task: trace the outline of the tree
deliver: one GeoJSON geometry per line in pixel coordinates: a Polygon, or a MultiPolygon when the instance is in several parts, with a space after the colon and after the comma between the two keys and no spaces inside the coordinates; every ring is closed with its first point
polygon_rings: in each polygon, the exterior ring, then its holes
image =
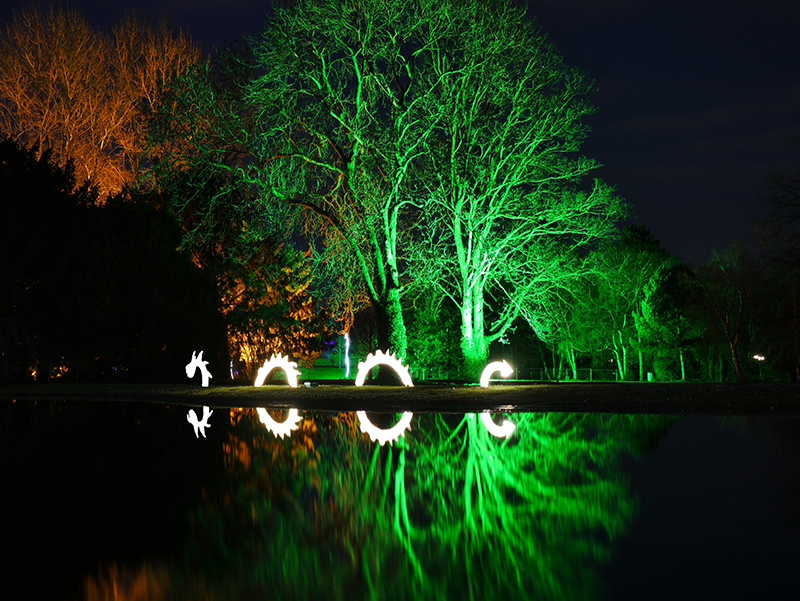
{"type": "Polygon", "coordinates": [[[680,367],[681,381],[686,380],[685,357],[686,348],[699,336],[703,324],[694,319],[689,310],[690,300],[694,291],[691,272],[682,264],[662,265],[644,287],[644,295],[641,305],[641,314],[636,323],[641,338],[648,339],[652,348],[657,348],[661,357],[678,357],[680,367]]]}
{"type": "Polygon", "coordinates": [[[620,379],[628,379],[629,350],[638,353],[638,380],[644,380],[644,358],[641,330],[637,325],[642,319],[647,284],[653,280],[659,270],[668,260],[668,256],[648,228],[642,225],[631,225],[624,229],[619,240],[602,246],[588,256],[589,270],[596,285],[596,296],[594,300],[598,314],[597,320],[592,320],[593,325],[602,331],[607,344],[603,346],[613,350],[617,363],[620,379]]]}
{"type": "Polygon", "coordinates": [[[378,326],[378,344],[405,358],[407,343],[401,308],[401,240],[409,225],[409,210],[419,203],[424,190],[426,157],[435,136],[438,116],[429,105],[437,101],[433,73],[426,63],[434,43],[446,34],[435,29],[426,14],[433,3],[412,4],[395,0],[349,1],[300,1],[278,11],[254,46],[255,56],[264,73],[253,81],[248,98],[258,107],[262,130],[257,156],[265,166],[261,178],[273,199],[304,209],[305,231],[321,237],[328,248],[338,249],[331,259],[338,270],[358,270],[362,288],[374,309],[378,326]]]}
{"type": "Polygon", "coordinates": [[[697,269],[697,283],[709,310],[721,327],[729,347],[738,382],[743,384],[746,380],[739,354],[739,344],[745,334],[746,322],[752,318],[757,305],[754,301],[759,289],[763,286],[764,263],[760,245],[756,256],[742,243],[736,243],[725,251],[717,254],[705,265],[697,269]]]}
{"type": "Polygon", "coordinates": [[[800,313],[798,297],[800,290],[800,161],[796,161],[791,170],[774,169],[766,177],[765,190],[760,199],[764,213],[760,225],[764,232],[768,234],[766,242],[768,258],[765,264],[765,270],[772,278],[777,280],[778,288],[788,288],[783,292],[784,300],[777,320],[781,333],[776,338],[783,349],[785,363],[794,375],[795,381],[800,382],[800,313]]]}
{"type": "Polygon", "coordinates": [[[503,337],[525,306],[533,314],[558,282],[575,276],[566,266],[574,252],[610,235],[625,209],[610,187],[597,180],[582,189],[582,178],[599,166],[596,161],[576,155],[589,129],[581,120],[593,111],[588,100],[594,85],[582,72],[565,65],[550,40],[524,12],[505,3],[474,0],[456,5],[446,2],[431,10],[429,32],[449,31],[453,34],[430,40],[430,67],[435,74],[441,137],[432,151],[435,172],[442,175],[428,201],[426,218],[439,223],[425,259],[428,267],[436,265],[430,277],[461,310],[462,351],[472,376],[484,364],[490,343],[503,337]]]}
{"type": "Polygon", "coordinates": [[[166,20],[154,27],[132,15],[125,18],[108,34],[93,28],[77,9],[51,6],[46,9],[30,6],[17,10],[0,31],[0,131],[29,147],[37,143],[40,150],[53,148],[52,158],[61,166],[72,159],[78,184],[89,180],[97,189],[101,200],[116,193],[133,180],[144,138],[140,108],[154,102],[170,77],[200,59],[199,48],[181,33],[174,35],[166,20]]]}
{"type": "Polygon", "coordinates": [[[326,315],[317,311],[314,301],[307,292],[310,283],[308,263],[302,253],[265,242],[261,249],[250,256],[246,262],[239,262],[234,254],[222,253],[209,262],[209,267],[216,273],[217,285],[228,330],[229,353],[233,359],[243,365],[247,377],[251,378],[258,363],[273,354],[283,353],[309,367],[320,354],[322,338],[330,334],[326,324],[326,315]]]}
{"type": "Polygon", "coordinates": [[[95,206],[96,195],[87,184],[77,187],[69,161],[65,170],[55,164],[47,150],[37,158],[38,149],[20,148],[13,140],[0,141],[0,298],[0,322],[11,326],[0,328],[0,347],[15,350],[12,360],[4,356],[2,379],[25,379],[35,372],[37,380],[57,375],[72,379],[134,378],[138,380],[173,380],[181,378],[190,352],[202,348],[212,361],[224,358],[224,325],[219,311],[213,282],[192,263],[186,253],[175,252],[181,233],[171,216],[142,199],[112,197],[102,206],[95,206]],[[14,346],[5,340],[19,340],[14,346]]]}

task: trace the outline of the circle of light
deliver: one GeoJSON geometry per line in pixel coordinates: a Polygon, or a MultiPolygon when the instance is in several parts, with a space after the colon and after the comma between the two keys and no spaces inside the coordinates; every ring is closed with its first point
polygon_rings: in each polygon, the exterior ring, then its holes
{"type": "MultiPolygon", "coordinates": [[[[296,368],[298,363],[289,361],[288,356],[284,357],[279,352],[278,356],[274,355],[259,368],[257,377],[254,386],[261,387],[269,374],[274,368],[279,368],[283,369],[286,375],[289,386],[295,388],[297,387],[297,376],[301,374],[296,368]]],[[[278,422],[273,419],[264,408],[257,408],[257,412],[261,421],[270,432],[282,438],[286,436],[290,436],[292,431],[298,428],[298,424],[301,420],[297,409],[291,408],[287,417],[283,422],[278,422]]]]}
{"type": "MultiPolygon", "coordinates": [[[[404,386],[413,387],[413,383],[407,368],[393,355],[389,353],[384,354],[380,349],[373,355],[369,354],[364,362],[360,362],[358,371],[355,381],[355,386],[362,386],[369,370],[380,364],[389,366],[398,374],[404,386]]],[[[413,416],[413,412],[404,412],[397,424],[388,430],[378,428],[370,422],[365,411],[358,411],[357,415],[359,419],[361,431],[368,434],[373,441],[377,441],[382,447],[387,441],[392,442],[404,434],[406,429],[410,429],[410,423],[413,416]]]]}
{"type": "Polygon", "coordinates": [[[365,411],[358,411],[357,415],[359,419],[361,431],[368,434],[372,441],[376,441],[382,446],[388,441],[390,444],[404,434],[406,429],[410,429],[410,423],[413,416],[413,412],[404,412],[401,418],[396,425],[389,429],[381,429],[372,424],[368,418],[365,411]]]}
{"type": "MultiPolygon", "coordinates": [[[[504,420],[502,425],[498,425],[492,420],[489,412],[480,414],[481,421],[488,431],[497,438],[507,438],[512,434],[516,427],[514,423],[507,419],[504,420]]],[[[490,363],[485,367],[481,375],[480,382],[481,387],[488,388],[490,376],[494,373],[499,371],[502,377],[508,377],[513,373],[513,369],[505,360],[490,363]]]]}

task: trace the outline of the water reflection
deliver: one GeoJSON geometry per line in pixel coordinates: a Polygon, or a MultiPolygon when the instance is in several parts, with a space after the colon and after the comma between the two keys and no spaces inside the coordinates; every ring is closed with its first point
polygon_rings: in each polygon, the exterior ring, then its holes
{"type": "Polygon", "coordinates": [[[491,437],[476,415],[416,414],[412,429],[392,446],[379,446],[360,431],[355,413],[329,414],[307,412],[290,438],[280,439],[267,432],[254,410],[230,410],[231,426],[224,447],[227,478],[219,490],[207,490],[191,515],[192,533],[181,558],[126,571],[114,566],[86,579],[86,599],[139,598],[423,599],[499,597],[565,599],[593,598],[601,591],[597,571],[612,555],[612,542],[624,532],[635,516],[635,504],[617,464],[622,451],[637,452],[658,443],[673,417],[549,413],[513,415],[518,428],[508,440],[491,437]]]}

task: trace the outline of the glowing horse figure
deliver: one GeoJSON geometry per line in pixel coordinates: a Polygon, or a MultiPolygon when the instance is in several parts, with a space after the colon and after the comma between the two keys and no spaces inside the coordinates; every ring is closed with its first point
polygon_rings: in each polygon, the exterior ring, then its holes
{"type": "Polygon", "coordinates": [[[195,371],[199,367],[202,378],[202,387],[208,387],[209,383],[209,379],[213,377],[208,370],[207,367],[208,362],[202,360],[203,351],[201,351],[196,357],[194,351],[192,354],[192,358],[189,364],[186,365],[186,375],[190,378],[194,377],[195,371]]]}

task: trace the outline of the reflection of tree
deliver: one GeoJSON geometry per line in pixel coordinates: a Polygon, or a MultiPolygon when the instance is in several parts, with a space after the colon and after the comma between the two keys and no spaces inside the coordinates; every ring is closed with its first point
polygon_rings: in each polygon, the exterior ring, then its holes
{"type": "Polygon", "coordinates": [[[436,544],[457,553],[459,560],[447,568],[448,577],[441,584],[468,581],[471,598],[504,593],[530,598],[576,598],[588,596],[595,587],[590,564],[609,556],[609,542],[622,532],[633,513],[633,504],[627,497],[626,485],[615,469],[615,460],[628,437],[613,432],[621,418],[571,414],[516,414],[517,431],[509,441],[501,442],[491,437],[474,416],[469,414],[451,430],[440,415],[430,437],[420,448],[417,464],[421,487],[432,498],[429,535],[436,544]]]}
{"type": "Polygon", "coordinates": [[[412,431],[392,446],[372,445],[360,432],[354,414],[307,415],[290,439],[277,439],[265,431],[251,410],[232,411],[233,430],[225,448],[231,484],[226,490],[206,493],[203,503],[193,515],[194,536],[187,548],[185,563],[159,579],[173,591],[203,597],[271,596],[283,599],[465,598],[494,597],[504,594],[527,598],[587,598],[595,593],[594,565],[610,556],[611,542],[624,530],[633,514],[633,505],[615,462],[622,449],[635,450],[660,433],[665,419],[639,416],[606,416],[567,414],[514,414],[518,429],[509,441],[491,438],[474,414],[463,416],[416,416],[412,431]]]}

